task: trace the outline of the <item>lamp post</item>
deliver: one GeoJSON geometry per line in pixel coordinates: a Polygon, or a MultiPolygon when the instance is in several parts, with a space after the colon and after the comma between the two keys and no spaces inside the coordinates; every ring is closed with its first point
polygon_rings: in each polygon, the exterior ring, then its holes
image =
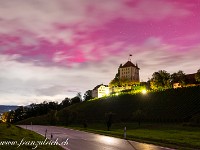
{"type": "Polygon", "coordinates": [[[126,139],[126,127],[124,127],[124,139],[126,139]]]}

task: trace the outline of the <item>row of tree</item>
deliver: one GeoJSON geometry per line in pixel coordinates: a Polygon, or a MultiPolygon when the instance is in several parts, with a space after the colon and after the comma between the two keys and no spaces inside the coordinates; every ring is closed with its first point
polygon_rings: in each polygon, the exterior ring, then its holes
{"type": "MultiPolygon", "coordinates": [[[[15,110],[14,111],[6,112],[2,115],[2,121],[11,123],[10,122],[14,123],[28,118],[30,117],[34,117],[42,115],[49,113],[53,110],[60,110],[71,105],[82,102],[83,101],[82,98],[81,93],[77,93],[77,94],[75,97],[71,98],[65,98],[60,104],[57,102],[52,101],[50,102],[45,101],[39,104],[33,103],[27,106],[21,106],[19,107],[15,110]]],[[[84,96],[87,98],[85,95],[84,96]]]]}
{"type": "Polygon", "coordinates": [[[75,97],[71,98],[66,97],[61,103],[55,102],[53,101],[49,102],[45,101],[39,104],[33,103],[27,106],[21,106],[16,109],[16,110],[8,112],[5,112],[2,116],[2,121],[11,123],[10,122],[14,123],[31,117],[34,117],[50,113],[53,111],[61,110],[62,109],[71,105],[92,99],[92,92],[93,91],[89,90],[85,92],[82,100],[82,98],[80,91],[75,97]]]}
{"type": "MultiPolygon", "coordinates": [[[[187,75],[182,71],[181,70],[172,74],[171,74],[164,70],[161,70],[157,72],[154,72],[151,79],[149,80],[151,89],[155,90],[159,89],[163,89],[172,88],[174,84],[174,83],[178,83],[182,86],[184,86],[188,84],[191,84],[191,81],[188,81],[192,79],[187,80],[189,79],[187,79],[187,75]]],[[[196,83],[200,82],[200,68],[194,76],[194,79],[196,83]]]]}

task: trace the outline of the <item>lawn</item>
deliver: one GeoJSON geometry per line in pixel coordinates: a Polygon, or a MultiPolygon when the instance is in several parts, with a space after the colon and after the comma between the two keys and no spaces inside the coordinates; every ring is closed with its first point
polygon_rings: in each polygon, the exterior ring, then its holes
{"type": "Polygon", "coordinates": [[[121,138],[125,137],[124,136],[124,128],[126,125],[126,137],[127,139],[141,142],[150,143],[158,145],[164,146],[181,149],[200,149],[200,128],[198,127],[194,127],[182,126],[181,124],[175,125],[177,124],[142,124],[139,128],[138,124],[132,123],[116,123],[118,124],[113,124],[113,125],[110,131],[106,131],[106,125],[102,124],[91,124],[86,128],[82,128],[84,127],[74,125],[69,127],[80,130],[84,130],[90,132],[96,133],[113,136],[121,138]]]}
{"type": "MultiPolygon", "coordinates": [[[[23,144],[26,141],[43,141],[45,140],[44,137],[31,131],[25,130],[21,128],[17,127],[13,125],[12,124],[9,128],[7,125],[8,124],[0,123],[0,150],[6,150],[4,149],[14,150],[18,149],[19,150],[29,150],[34,149],[34,148],[36,146],[28,144],[27,143],[27,147],[25,144],[18,147],[17,143],[16,145],[15,142],[16,140],[18,144],[24,139],[24,140],[23,144]],[[13,145],[4,145],[6,144],[2,142],[6,142],[9,141],[13,143],[13,145]]],[[[52,150],[61,150],[63,149],[59,146],[45,145],[38,145],[37,149],[36,147],[35,149],[39,150],[47,150],[45,149],[52,150]]]]}

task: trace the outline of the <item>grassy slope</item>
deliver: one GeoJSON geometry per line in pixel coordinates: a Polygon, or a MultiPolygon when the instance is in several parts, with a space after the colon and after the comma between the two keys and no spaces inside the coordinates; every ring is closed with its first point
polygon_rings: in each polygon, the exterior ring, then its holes
{"type": "MultiPolygon", "coordinates": [[[[172,89],[160,92],[152,92],[145,95],[140,94],[132,95],[123,95],[99,99],[72,105],[62,110],[57,113],[58,124],[62,125],[66,123],[66,119],[68,116],[70,121],[73,117],[75,122],[79,122],[85,120],[89,122],[100,122],[105,121],[105,113],[111,112],[114,114],[113,118],[115,122],[124,122],[128,121],[128,122],[136,120],[134,117],[134,113],[141,109],[142,115],[142,119],[147,121],[154,122],[184,122],[188,121],[197,114],[200,114],[200,86],[197,87],[185,88],[179,89],[175,89],[177,90],[172,89]]],[[[31,121],[34,124],[49,124],[49,116],[45,115],[41,116],[32,118],[19,122],[19,124],[30,124],[31,121]]]]}
{"type": "MultiPolygon", "coordinates": [[[[7,128],[7,125],[2,123],[0,123],[0,142],[3,141],[18,141],[19,144],[23,137],[25,141],[44,141],[44,137],[31,131],[25,130],[21,128],[17,127],[13,125],[12,124],[10,128],[7,128]]],[[[24,145],[17,148],[18,145],[0,145],[0,150],[6,150],[4,149],[15,150],[17,149],[22,150],[29,150],[33,148],[35,146],[26,146],[24,145]]],[[[58,146],[51,146],[41,145],[36,148],[38,150],[47,150],[45,149],[54,150],[62,150],[62,148],[58,146]]]]}
{"type": "Polygon", "coordinates": [[[188,121],[191,117],[200,112],[200,86],[198,87],[185,88],[179,89],[175,89],[177,90],[172,89],[160,92],[152,92],[145,95],[140,94],[132,95],[120,95],[120,96],[104,98],[99,100],[95,100],[87,102],[84,102],[80,104],[76,104],[66,108],[58,112],[58,117],[62,115],[67,113],[67,111],[71,111],[76,112],[77,116],[77,120],[85,119],[89,121],[95,121],[93,122],[101,121],[105,121],[105,113],[110,112],[114,113],[115,122],[128,121],[132,121],[133,115],[136,111],[140,109],[144,115],[143,119],[154,122],[179,122],[188,121]]]}

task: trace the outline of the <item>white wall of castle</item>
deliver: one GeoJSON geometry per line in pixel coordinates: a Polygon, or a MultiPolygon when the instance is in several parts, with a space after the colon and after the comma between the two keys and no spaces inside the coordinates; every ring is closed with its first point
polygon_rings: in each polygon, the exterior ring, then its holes
{"type": "Polygon", "coordinates": [[[131,67],[133,66],[130,67],[120,68],[120,79],[127,79],[133,81],[139,82],[139,69],[138,69],[135,67],[131,67]]]}

